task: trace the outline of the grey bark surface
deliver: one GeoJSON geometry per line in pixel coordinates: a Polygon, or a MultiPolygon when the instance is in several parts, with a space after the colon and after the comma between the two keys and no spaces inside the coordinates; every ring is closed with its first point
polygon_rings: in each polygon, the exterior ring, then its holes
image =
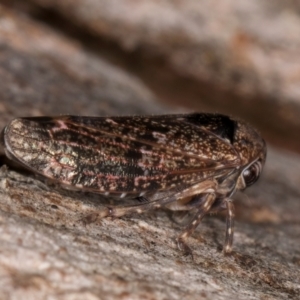
{"type": "MultiPolygon", "coordinates": [[[[0,171],[0,299],[298,299],[300,291],[300,224],[299,220],[300,204],[300,155],[269,147],[267,163],[261,180],[247,191],[234,196],[237,216],[233,256],[224,256],[221,250],[225,232],[224,216],[207,216],[188,242],[193,251],[194,259],[184,257],[177,247],[175,239],[181,231],[181,227],[171,222],[164,211],[160,211],[116,219],[110,218],[88,222],[90,216],[95,216],[102,208],[107,199],[101,196],[80,192],[64,191],[40,181],[31,174],[2,164],[0,171]]],[[[18,116],[69,114],[94,115],[139,114],[164,113],[185,111],[174,106],[170,107],[160,104],[159,100],[140,80],[83,47],[78,41],[61,34],[29,16],[1,6],[0,33],[0,128],[4,127],[9,120],[18,116]]],[[[101,17],[104,29],[108,18],[101,17]]],[[[119,26],[119,38],[123,35],[119,26]]],[[[294,103],[299,110],[299,105],[295,99],[294,103]]],[[[187,104],[183,98],[180,105],[187,104]]],[[[164,8],[169,5],[166,0],[164,8]]]]}

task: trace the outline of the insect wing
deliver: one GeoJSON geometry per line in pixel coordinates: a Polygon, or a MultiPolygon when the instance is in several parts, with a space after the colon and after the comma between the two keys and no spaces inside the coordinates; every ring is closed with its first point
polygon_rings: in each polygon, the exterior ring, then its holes
{"type": "Polygon", "coordinates": [[[3,140],[8,156],[31,170],[65,185],[100,193],[124,193],[139,194],[144,192],[159,191],[174,189],[178,190],[210,178],[225,176],[239,165],[239,158],[231,144],[234,133],[234,121],[225,116],[200,114],[177,115],[142,117],[81,117],[71,116],[22,118],[13,120],[5,129],[3,133],[3,140]]]}

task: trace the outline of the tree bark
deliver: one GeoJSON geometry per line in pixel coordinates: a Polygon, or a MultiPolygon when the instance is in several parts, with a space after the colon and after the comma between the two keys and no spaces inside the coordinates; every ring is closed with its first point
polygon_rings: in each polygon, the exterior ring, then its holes
{"type": "MultiPolygon", "coordinates": [[[[260,14],[256,15],[257,23],[247,29],[262,34],[254,37],[243,29],[228,36],[227,14],[236,12],[237,16],[230,22],[237,24],[243,12],[246,20],[247,10],[264,9],[269,5],[253,2],[244,12],[241,7],[217,4],[216,23],[210,22],[196,1],[179,2],[166,1],[158,7],[158,2],[140,2],[121,1],[115,12],[112,1],[88,1],[96,6],[86,7],[82,1],[53,1],[31,0],[25,5],[15,0],[15,8],[1,6],[0,35],[0,128],[4,127],[10,119],[21,116],[72,114],[81,115],[157,114],[187,111],[178,106],[209,109],[211,100],[215,110],[231,111],[240,117],[247,116],[277,144],[296,149],[299,139],[291,146],[287,145],[299,132],[298,116],[299,102],[295,86],[286,84],[292,73],[284,74],[284,67],[278,67],[278,77],[269,76],[276,50],[282,64],[286,57],[292,60],[293,47],[288,43],[290,37],[296,46],[300,35],[282,34],[277,23],[289,26],[294,12],[287,10],[280,20],[273,19],[286,4],[278,3],[269,13],[268,24],[274,24],[274,41],[281,36],[285,43],[270,49],[272,33],[261,45],[266,28],[260,26],[260,14]],[[83,47],[83,36],[71,34],[67,27],[60,31],[54,25],[53,16],[59,17],[60,22],[72,19],[71,29],[79,27],[88,35],[89,43],[83,47]],[[91,38],[92,33],[98,41],[114,41],[101,52],[100,45],[92,45],[91,38]],[[230,100],[220,100],[222,89],[234,91],[235,97],[230,100]],[[268,107],[276,92],[276,82],[280,82],[278,99],[268,114],[268,107]],[[207,102],[195,101],[201,89],[207,96],[207,102]],[[36,18],[43,13],[51,17],[47,25],[36,18]],[[278,134],[276,126],[293,131],[288,135],[278,134]],[[132,8],[134,2],[136,10],[124,16],[118,11],[132,8]],[[107,60],[108,56],[126,69],[114,66],[107,60]],[[200,51],[208,39],[212,44],[204,51],[200,51]],[[204,83],[218,88],[212,91],[204,87],[204,83]],[[238,85],[233,78],[236,71],[239,75],[238,85]],[[160,23],[152,16],[160,12],[160,23]],[[261,58],[265,64],[257,65],[257,57],[261,58]],[[183,85],[176,85],[182,78],[186,79],[183,85]],[[127,71],[135,69],[136,78],[127,71]],[[188,100],[192,91],[197,92],[192,99],[188,100]],[[254,100],[257,91],[263,96],[254,100]],[[245,73],[237,71],[240,65],[245,73]],[[177,106],[172,103],[175,94],[177,106]],[[146,75],[148,65],[151,75],[146,75]],[[147,83],[148,87],[143,84],[140,77],[147,83]],[[194,89],[199,82],[200,89],[194,89]]],[[[175,240],[182,228],[171,222],[163,210],[116,219],[88,220],[87,217],[97,215],[107,198],[89,193],[65,191],[40,181],[34,175],[8,165],[3,159],[0,174],[0,299],[222,299],[298,299],[300,291],[300,229],[299,222],[300,200],[299,174],[300,156],[285,150],[269,147],[267,163],[260,181],[244,193],[234,195],[237,215],[233,254],[225,257],[221,250],[225,234],[224,215],[206,217],[188,243],[193,252],[193,258],[183,256],[177,247],[175,240]]]]}

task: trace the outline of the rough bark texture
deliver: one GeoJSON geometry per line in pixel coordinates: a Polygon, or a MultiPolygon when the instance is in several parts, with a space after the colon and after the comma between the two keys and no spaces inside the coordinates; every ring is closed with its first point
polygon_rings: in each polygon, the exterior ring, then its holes
{"type": "MultiPolygon", "coordinates": [[[[213,6],[213,2],[185,1],[62,1],[32,0],[25,3],[16,0],[12,10],[11,1],[5,1],[11,8],[1,7],[0,30],[0,128],[15,116],[70,114],[86,115],[160,113],[179,111],[178,107],[167,107],[160,104],[153,91],[167,100],[198,109],[215,105],[213,111],[226,110],[253,120],[275,143],[296,149],[299,145],[299,42],[299,20],[293,2],[243,1],[224,1],[213,6]],[[139,79],[112,65],[100,53],[116,61],[145,80],[152,90],[147,89],[139,79]],[[48,16],[47,25],[36,17],[48,16]],[[83,44],[83,32],[87,35],[88,44],[83,44]],[[78,28],[79,35],[73,33],[74,28],[78,28]],[[97,42],[91,42],[92,35],[97,42]]],[[[207,217],[189,241],[195,258],[183,257],[174,241],[182,229],[170,221],[163,211],[118,219],[105,219],[87,223],[87,217],[97,213],[106,199],[98,195],[61,191],[38,180],[31,174],[3,165],[0,170],[0,299],[298,299],[300,291],[300,199],[300,155],[270,148],[264,173],[260,181],[245,193],[235,195],[237,219],[233,255],[226,257],[221,252],[224,235],[224,216],[207,217]]]]}

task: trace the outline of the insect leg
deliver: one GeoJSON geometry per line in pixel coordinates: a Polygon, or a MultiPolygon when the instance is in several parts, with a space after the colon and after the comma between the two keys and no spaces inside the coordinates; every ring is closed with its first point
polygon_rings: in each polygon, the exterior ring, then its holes
{"type": "MultiPolygon", "coordinates": [[[[139,214],[151,210],[160,208],[178,200],[183,198],[193,196],[202,193],[209,193],[214,191],[216,186],[216,181],[208,181],[206,182],[202,182],[193,186],[180,191],[170,195],[165,195],[160,198],[153,201],[146,202],[139,204],[130,206],[108,207],[104,210],[100,212],[98,216],[99,218],[110,217],[120,217],[127,214],[137,213],[139,214]]],[[[205,206],[206,200],[203,205],[203,207],[205,206]]]]}
{"type": "MultiPolygon", "coordinates": [[[[146,211],[154,209],[160,208],[162,205],[160,200],[156,200],[156,201],[138,204],[136,205],[126,206],[112,207],[108,207],[104,210],[100,212],[98,216],[101,218],[108,217],[120,217],[129,214],[137,213],[140,214],[146,211]]],[[[168,199],[163,199],[166,200],[168,199]]]]}
{"type": "Polygon", "coordinates": [[[157,199],[153,201],[146,201],[145,199],[143,203],[128,206],[124,206],[108,207],[104,210],[101,211],[98,215],[99,218],[110,217],[120,217],[125,215],[137,213],[140,214],[146,211],[147,211],[160,208],[165,205],[171,202],[176,201],[177,197],[176,199],[177,194],[173,195],[169,196],[171,197],[162,196],[164,197],[157,199]]]}
{"type": "Polygon", "coordinates": [[[227,198],[225,200],[227,212],[226,223],[226,234],[224,246],[223,250],[225,254],[229,254],[232,250],[233,237],[234,233],[234,215],[235,217],[234,205],[231,199],[227,198]]]}
{"type": "Polygon", "coordinates": [[[203,203],[199,208],[197,213],[193,219],[190,223],[181,234],[178,238],[177,240],[179,249],[185,251],[183,252],[187,255],[192,255],[192,253],[190,249],[186,244],[186,240],[195,230],[205,215],[211,208],[216,198],[216,197],[215,193],[214,193],[207,194],[206,200],[203,203]]]}

